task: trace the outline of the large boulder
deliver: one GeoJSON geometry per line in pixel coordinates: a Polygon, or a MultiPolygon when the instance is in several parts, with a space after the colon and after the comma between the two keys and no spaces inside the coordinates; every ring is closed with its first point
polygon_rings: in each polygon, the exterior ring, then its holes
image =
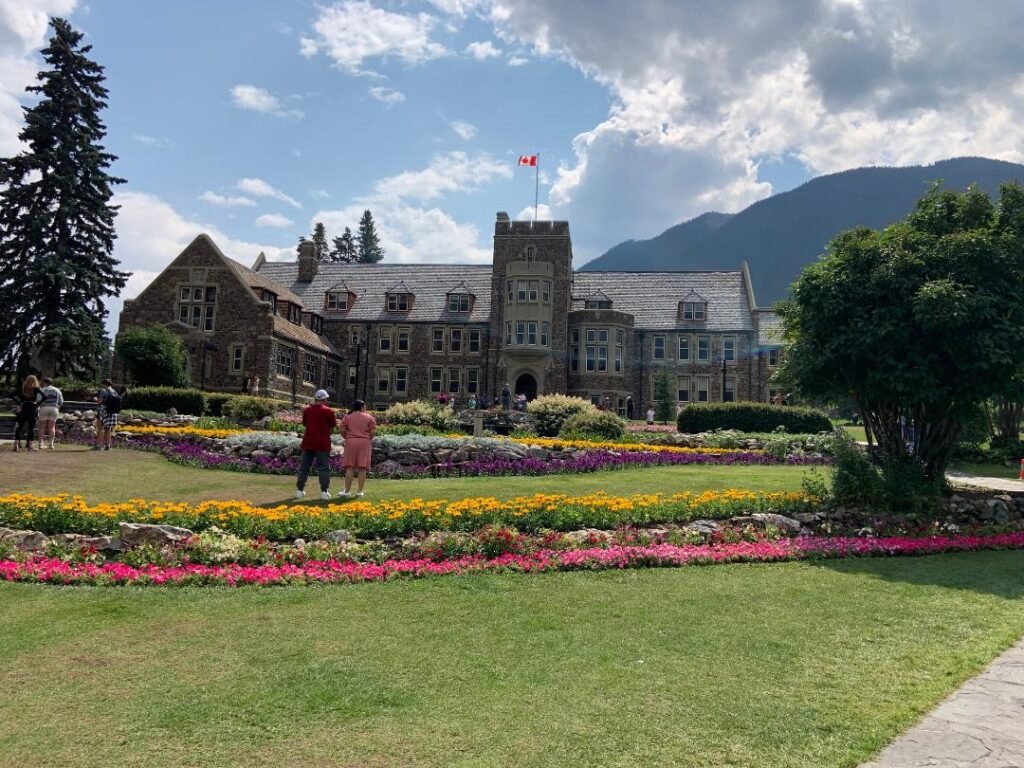
{"type": "Polygon", "coordinates": [[[121,522],[119,527],[121,544],[126,547],[137,546],[143,544],[152,544],[156,546],[175,545],[183,542],[195,534],[189,529],[167,525],[141,524],[121,522]]]}
{"type": "Polygon", "coordinates": [[[37,551],[43,549],[50,541],[46,535],[38,531],[13,529],[0,527],[0,541],[10,543],[18,549],[24,551],[37,551]]]}

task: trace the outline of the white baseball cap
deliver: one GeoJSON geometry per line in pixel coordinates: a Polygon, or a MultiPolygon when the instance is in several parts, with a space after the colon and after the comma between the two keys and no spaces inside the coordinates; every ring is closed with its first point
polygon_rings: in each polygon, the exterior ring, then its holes
{"type": "Polygon", "coordinates": [[[329,399],[329,395],[327,391],[322,389],[320,389],[315,392],[314,397],[315,400],[325,400],[329,399]]]}

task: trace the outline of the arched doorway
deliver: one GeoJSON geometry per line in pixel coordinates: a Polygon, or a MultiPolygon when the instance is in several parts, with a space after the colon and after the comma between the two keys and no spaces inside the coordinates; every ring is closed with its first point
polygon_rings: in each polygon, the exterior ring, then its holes
{"type": "Polygon", "coordinates": [[[529,373],[523,373],[516,379],[514,391],[514,395],[524,394],[528,402],[535,399],[537,395],[537,382],[535,377],[529,373]]]}

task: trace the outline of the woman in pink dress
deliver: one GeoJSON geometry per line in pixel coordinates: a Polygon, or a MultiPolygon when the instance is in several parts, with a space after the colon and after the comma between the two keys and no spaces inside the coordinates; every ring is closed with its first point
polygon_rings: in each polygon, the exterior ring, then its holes
{"type": "Polygon", "coordinates": [[[357,491],[354,495],[362,498],[367,469],[371,466],[372,440],[378,427],[373,416],[365,412],[365,402],[357,399],[353,402],[352,410],[342,418],[339,430],[344,439],[343,466],[345,470],[344,490],[339,496],[344,497],[351,496],[351,488],[354,474],[357,478],[357,491]]]}

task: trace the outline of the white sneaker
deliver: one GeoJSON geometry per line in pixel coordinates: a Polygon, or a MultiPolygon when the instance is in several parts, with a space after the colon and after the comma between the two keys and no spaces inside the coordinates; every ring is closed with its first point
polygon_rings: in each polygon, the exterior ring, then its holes
{"type": "Polygon", "coordinates": [[[321,500],[329,500],[332,498],[331,494],[327,491],[321,491],[320,496],[321,500]]]}
{"type": "Polygon", "coordinates": [[[362,492],[360,491],[355,494],[356,497],[360,497],[360,498],[364,496],[364,492],[362,492]]]}
{"type": "Polygon", "coordinates": [[[339,498],[347,498],[351,496],[351,494],[347,491],[342,490],[344,491],[339,492],[337,496],[339,498]]]}
{"type": "Polygon", "coordinates": [[[296,499],[300,499],[305,497],[305,493],[304,490],[300,490],[298,488],[295,492],[294,496],[296,499]]]}

